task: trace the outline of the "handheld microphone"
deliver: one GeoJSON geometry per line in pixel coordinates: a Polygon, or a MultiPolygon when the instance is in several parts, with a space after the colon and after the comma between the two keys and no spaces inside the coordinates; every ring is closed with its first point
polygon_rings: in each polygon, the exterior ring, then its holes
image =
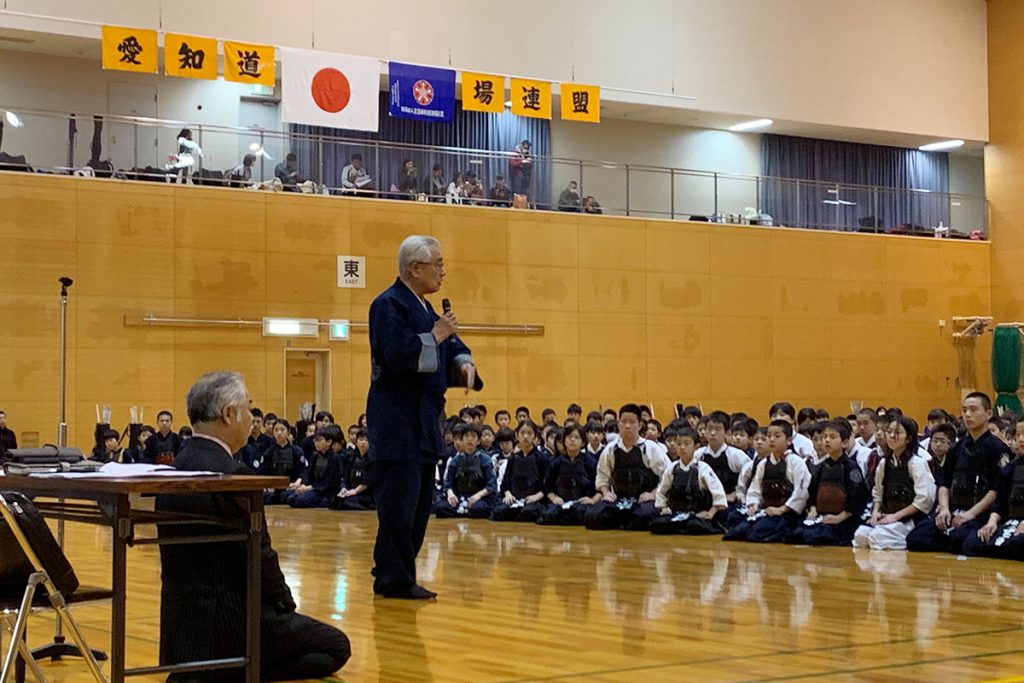
{"type": "Polygon", "coordinates": [[[444,298],[441,303],[442,305],[442,310],[444,314],[450,314],[452,309],[450,300],[448,298],[444,298]]]}

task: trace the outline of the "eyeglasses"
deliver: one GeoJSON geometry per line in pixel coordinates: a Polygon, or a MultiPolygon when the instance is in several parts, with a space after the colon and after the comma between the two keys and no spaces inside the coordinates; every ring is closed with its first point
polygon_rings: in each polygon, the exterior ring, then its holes
{"type": "Polygon", "coordinates": [[[905,436],[906,432],[901,429],[897,430],[890,430],[886,432],[888,436],[896,438],[900,436],[905,436]]]}
{"type": "Polygon", "coordinates": [[[442,259],[437,261],[419,261],[413,262],[419,264],[431,266],[439,270],[444,270],[444,263],[442,259]]]}

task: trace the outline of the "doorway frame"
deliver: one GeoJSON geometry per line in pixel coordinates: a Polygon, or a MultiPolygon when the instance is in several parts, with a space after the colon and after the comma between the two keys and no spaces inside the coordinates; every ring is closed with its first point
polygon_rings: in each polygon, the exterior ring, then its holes
{"type": "Polygon", "coordinates": [[[300,355],[313,356],[315,361],[315,375],[314,384],[316,388],[316,411],[331,411],[332,386],[331,381],[331,350],[327,348],[288,347],[283,350],[282,390],[283,398],[282,408],[287,416],[288,404],[288,361],[290,355],[300,355]],[[324,405],[321,405],[320,399],[324,399],[324,405]]]}

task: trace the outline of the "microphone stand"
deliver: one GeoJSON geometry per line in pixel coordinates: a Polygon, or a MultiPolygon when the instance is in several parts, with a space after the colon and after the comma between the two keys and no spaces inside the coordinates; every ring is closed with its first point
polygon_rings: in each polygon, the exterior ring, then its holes
{"type": "MultiPolygon", "coordinates": [[[[59,420],[57,441],[58,452],[67,446],[66,397],[66,369],[68,288],[74,283],[70,277],[65,276],[58,279],[61,284],[61,309],[60,342],[61,354],[59,375],[60,379],[59,420]]],[[[32,650],[33,659],[39,660],[48,658],[54,661],[60,661],[64,656],[81,657],[82,653],[76,644],[65,642],[60,615],[56,615],[54,638],[52,642],[32,650]]],[[[64,519],[60,518],[57,522],[57,539],[60,549],[64,549],[65,529],[64,519]]],[[[107,655],[101,651],[92,650],[94,657],[100,661],[107,660],[107,655]]],[[[60,498],[59,503],[64,504],[64,499],[60,498]]]]}

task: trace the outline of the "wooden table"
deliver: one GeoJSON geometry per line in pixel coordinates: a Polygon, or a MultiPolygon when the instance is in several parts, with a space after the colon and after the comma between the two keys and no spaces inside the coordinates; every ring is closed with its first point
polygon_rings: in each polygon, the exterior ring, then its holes
{"type": "Polygon", "coordinates": [[[46,516],[58,519],[110,526],[113,532],[112,565],[112,598],[110,676],[115,683],[123,683],[126,676],[245,667],[247,682],[258,683],[260,670],[261,542],[264,489],[285,488],[289,483],[286,477],[216,475],[113,478],[59,478],[28,476],[8,476],[0,478],[0,489],[19,491],[36,498],[36,505],[46,516]],[[125,669],[126,602],[126,547],[137,545],[230,542],[245,542],[247,551],[246,630],[246,651],[243,657],[131,669],[125,669]],[[224,494],[236,496],[246,503],[248,512],[243,521],[213,519],[189,515],[132,509],[130,497],[134,494],[149,496],[160,494],[224,494]],[[182,525],[210,525],[213,529],[209,535],[167,538],[135,538],[136,524],[182,525]],[[57,498],[56,502],[41,501],[37,498],[57,498]]]}

